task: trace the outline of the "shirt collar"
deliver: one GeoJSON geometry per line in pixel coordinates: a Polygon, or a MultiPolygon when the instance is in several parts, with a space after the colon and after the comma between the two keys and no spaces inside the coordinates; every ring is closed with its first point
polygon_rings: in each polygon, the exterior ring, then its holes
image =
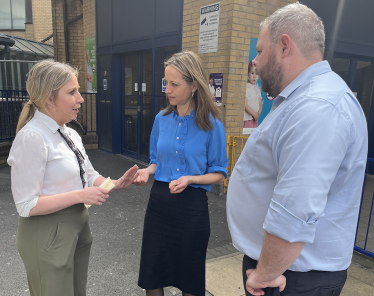
{"type": "Polygon", "coordinates": [[[56,121],[47,115],[43,113],[38,110],[36,110],[34,116],[34,118],[38,120],[48,128],[52,133],[56,133],[59,128],[62,132],[66,132],[65,131],[66,126],[65,125],[61,127],[61,126],[58,125],[56,121]]]}
{"type": "Polygon", "coordinates": [[[191,115],[187,115],[183,117],[178,115],[177,114],[175,111],[172,111],[173,115],[173,117],[177,119],[179,121],[184,121],[185,119],[194,118],[195,116],[195,109],[193,109],[190,114],[191,115]]]}
{"type": "Polygon", "coordinates": [[[292,81],[279,95],[279,97],[284,97],[282,98],[286,99],[298,88],[303,84],[308,81],[312,78],[314,77],[331,71],[331,67],[327,61],[321,61],[309,67],[305,70],[292,81]]]}

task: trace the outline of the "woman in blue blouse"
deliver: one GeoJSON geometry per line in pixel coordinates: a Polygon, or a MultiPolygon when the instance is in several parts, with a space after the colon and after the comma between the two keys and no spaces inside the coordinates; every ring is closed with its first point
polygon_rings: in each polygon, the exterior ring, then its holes
{"type": "Polygon", "coordinates": [[[211,190],[211,184],[221,184],[227,176],[226,168],[228,164],[226,152],[226,143],[224,127],[220,119],[219,109],[215,106],[210,94],[201,60],[194,52],[181,52],[174,55],[165,62],[166,93],[168,100],[168,106],[156,116],[151,135],[150,154],[151,161],[149,167],[139,171],[139,177],[133,182],[138,185],[146,185],[150,174],[155,174],[155,179],[151,192],[145,217],[139,279],[138,285],[147,291],[147,296],[163,296],[163,287],[172,286],[179,288],[185,296],[191,295],[200,296],[205,295],[205,267],[206,253],[210,232],[209,213],[206,192],[211,190]]]}

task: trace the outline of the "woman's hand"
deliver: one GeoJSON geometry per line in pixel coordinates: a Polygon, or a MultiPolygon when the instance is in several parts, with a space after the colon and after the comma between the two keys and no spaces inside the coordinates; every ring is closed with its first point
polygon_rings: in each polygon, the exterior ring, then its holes
{"type": "Polygon", "coordinates": [[[190,183],[190,181],[189,176],[183,176],[179,178],[179,179],[171,181],[169,184],[170,193],[172,194],[181,193],[190,183]]]}
{"type": "Polygon", "coordinates": [[[115,188],[111,191],[117,190],[120,190],[126,188],[132,184],[137,177],[138,179],[139,174],[139,170],[137,165],[134,165],[134,166],[125,172],[123,176],[119,179],[115,181],[116,180],[111,181],[115,184],[115,188]]]}
{"type": "Polygon", "coordinates": [[[104,188],[96,187],[87,187],[87,188],[80,190],[79,191],[79,199],[80,203],[83,203],[89,205],[102,205],[106,200],[109,196],[108,194],[109,190],[104,188]]]}
{"type": "Polygon", "coordinates": [[[141,169],[138,171],[138,175],[137,178],[133,181],[133,185],[134,184],[138,186],[143,186],[147,184],[149,178],[150,172],[148,169],[141,169]]]}

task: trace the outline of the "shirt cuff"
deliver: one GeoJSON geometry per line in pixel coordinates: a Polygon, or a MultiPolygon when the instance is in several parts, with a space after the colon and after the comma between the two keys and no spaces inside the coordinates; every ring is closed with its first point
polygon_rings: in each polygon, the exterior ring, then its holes
{"type": "Polygon", "coordinates": [[[88,181],[88,186],[86,187],[93,187],[95,182],[98,177],[101,177],[101,175],[99,174],[92,176],[91,177],[88,181]]]}
{"type": "Polygon", "coordinates": [[[39,198],[39,195],[38,197],[34,197],[32,200],[25,202],[16,204],[17,211],[21,217],[29,217],[29,216],[31,209],[35,207],[39,198]]]}
{"type": "Polygon", "coordinates": [[[149,163],[149,165],[154,164],[158,165],[157,160],[155,159],[151,159],[149,163]]]}
{"type": "Polygon", "coordinates": [[[318,220],[305,221],[301,219],[289,211],[284,207],[280,204],[272,199],[271,203],[264,222],[263,227],[267,232],[291,243],[296,242],[313,243],[315,237],[315,233],[318,220]]]}
{"type": "Polygon", "coordinates": [[[227,178],[227,170],[225,168],[218,166],[211,166],[213,167],[208,167],[207,172],[206,171],[207,175],[209,173],[220,173],[224,174],[225,178],[227,178]]]}

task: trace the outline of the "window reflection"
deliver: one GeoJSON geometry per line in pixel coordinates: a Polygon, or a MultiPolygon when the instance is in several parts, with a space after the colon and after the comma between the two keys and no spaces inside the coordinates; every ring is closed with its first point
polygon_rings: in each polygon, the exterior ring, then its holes
{"type": "Polygon", "coordinates": [[[332,70],[336,73],[348,84],[349,74],[350,63],[350,59],[334,58],[331,66],[332,70]]]}
{"type": "Polygon", "coordinates": [[[368,121],[370,114],[370,109],[373,96],[374,82],[374,63],[370,62],[362,61],[357,61],[356,73],[355,78],[354,85],[352,90],[356,96],[362,107],[364,112],[368,121]]]}
{"type": "Polygon", "coordinates": [[[0,0],[0,29],[25,29],[25,0],[0,0]]]}

